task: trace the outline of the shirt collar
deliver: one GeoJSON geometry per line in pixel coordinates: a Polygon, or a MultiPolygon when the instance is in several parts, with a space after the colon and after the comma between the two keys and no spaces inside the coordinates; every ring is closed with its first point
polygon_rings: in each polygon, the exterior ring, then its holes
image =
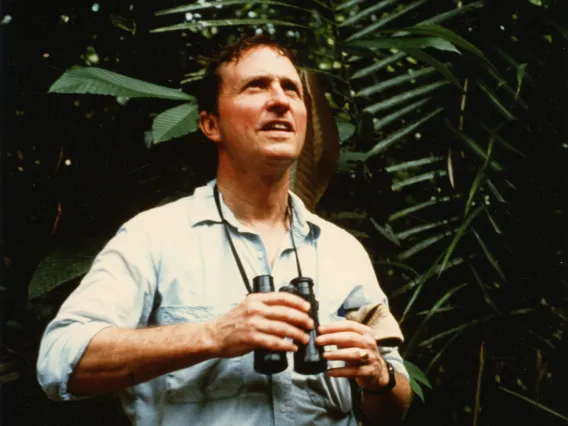
{"type": "MultiPolygon", "coordinates": [[[[214,187],[217,180],[213,179],[204,186],[198,187],[195,191],[193,196],[196,202],[192,204],[192,209],[191,213],[192,225],[194,227],[206,222],[221,223],[221,219],[218,213],[214,197],[214,187]]],[[[293,217],[292,224],[292,229],[295,234],[302,237],[307,237],[312,230],[316,239],[319,235],[320,229],[317,216],[307,210],[302,200],[295,194],[290,191],[289,193],[291,197],[293,217]]],[[[243,225],[239,223],[232,211],[228,208],[224,202],[222,194],[220,194],[220,202],[223,215],[228,223],[240,232],[244,231],[243,225]]]]}

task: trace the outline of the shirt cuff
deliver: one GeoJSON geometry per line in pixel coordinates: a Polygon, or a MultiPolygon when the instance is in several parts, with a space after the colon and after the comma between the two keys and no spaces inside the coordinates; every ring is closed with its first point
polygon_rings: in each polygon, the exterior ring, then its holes
{"type": "Polygon", "coordinates": [[[52,336],[51,343],[40,349],[40,356],[38,360],[38,380],[49,398],[53,400],[68,401],[83,399],[91,395],[75,395],[68,392],[67,386],[71,374],[79,362],[90,341],[102,330],[113,325],[105,322],[91,321],[84,323],[76,323],[60,326],[54,325],[54,329],[46,331],[46,339],[52,336]]]}

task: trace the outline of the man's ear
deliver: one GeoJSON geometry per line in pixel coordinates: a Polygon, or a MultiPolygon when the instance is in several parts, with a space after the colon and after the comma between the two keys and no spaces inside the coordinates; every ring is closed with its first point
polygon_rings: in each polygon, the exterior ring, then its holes
{"type": "Polygon", "coordinates": [[[218,143],[221,141],[221,137],[218,122],[218,118],[216,114],[207,112],[205,111],[201,111],[199,117],[199,125],[202,132],[207,138],[216,143],[218,143]]]}

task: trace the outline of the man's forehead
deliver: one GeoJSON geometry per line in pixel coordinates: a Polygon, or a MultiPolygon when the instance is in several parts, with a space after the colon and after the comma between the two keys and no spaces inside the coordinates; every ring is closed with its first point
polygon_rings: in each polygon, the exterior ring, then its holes
{"type": "Polygon", "coordinates": [[[259,46],[245,51],[237,58],[228,63],[223,64],[219,70],[220,76],[224,79],[236,81],[243,80],[253,77],[269,77],[299,81],[299,76],[297,70],[288,57],[287,57],[275,47],[267,46],[259,46]]]}

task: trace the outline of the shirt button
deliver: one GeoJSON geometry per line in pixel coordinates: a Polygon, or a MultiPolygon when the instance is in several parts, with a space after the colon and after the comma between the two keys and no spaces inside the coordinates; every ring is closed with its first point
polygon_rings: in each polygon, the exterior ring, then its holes
{"type": "Polygon", "coordinates": [[[279,408],[282,413],[286,412],[285,411],[285,407],[282,403],[279,408]]]}

